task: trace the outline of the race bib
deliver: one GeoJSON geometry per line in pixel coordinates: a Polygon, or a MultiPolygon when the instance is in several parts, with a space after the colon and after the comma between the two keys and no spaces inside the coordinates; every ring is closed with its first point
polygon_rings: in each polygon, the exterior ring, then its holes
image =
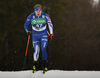
{"type": "Polygon", "coordinates": [[[44,18],[41,18],[37,19],[31,19],[31,23],[32,25],[41,24],[46,24],[46,19],[44,18]]]}

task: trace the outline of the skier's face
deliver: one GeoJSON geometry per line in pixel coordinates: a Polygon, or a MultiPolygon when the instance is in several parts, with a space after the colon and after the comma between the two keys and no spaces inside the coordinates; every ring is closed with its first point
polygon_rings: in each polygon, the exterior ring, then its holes
{"type": "Polygon", "coordinates": [[[41,10],[38,10],[34,12],[37,14],[35,15],[40,16],[42,12],[41,10]]]}

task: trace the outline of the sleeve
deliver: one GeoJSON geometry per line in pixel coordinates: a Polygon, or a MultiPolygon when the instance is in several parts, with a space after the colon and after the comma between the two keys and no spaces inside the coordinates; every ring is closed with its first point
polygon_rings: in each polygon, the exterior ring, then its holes
{"type": "Polygon", "coordinates": [[[31,22],[31,13],[27,18],[26,23],[25,21],[24,28],[27,33],[29,30],[29,28],[28,27],[31,22]]]}
{"type": "Polygon", "coordinates": [[[46,15],[46,21],[47,21],[50,33],[51,34],[53,34],[53,26],[50,18],[48,14],[44,14],[46,15]]]}

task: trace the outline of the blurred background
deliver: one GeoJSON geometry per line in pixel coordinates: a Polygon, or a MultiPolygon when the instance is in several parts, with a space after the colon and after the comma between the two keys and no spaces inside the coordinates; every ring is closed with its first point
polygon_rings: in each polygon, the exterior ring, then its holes
{"type": "MultiPolygon", "coordinates": [[[[100,70],[100,4],[99,0],[0,0],[0,70],[3,71],[10,71],[14,70],[15,71],[20,70],[22,69],[24,60],[26,47],[27,43],[27,35],[24,29],[24,24],[29,14],[30,14],[35,11],[34,10],[34,5],[38,3],[42,5],[43,9],[43,11],[50,15],[50,17],[52,21],[54,29],[54,36],[53,40],[48,42],[47,53],[48,51],[48,58],[49,62],[48,63],[48,67],[51,71],[51,69],[64,70],[100,70]]],[[[32,44],[32,38],[30,41],[28,53],[26,63],[26,70],[31,70],[33,65],[33,54],[34,50],[32,44]]],[[[42,53],[40,53],[39,64],[40,69],[42,66],[42,56],[41,58],[42,53]]],[[[30,31],[31,29],[31,25],[29,25],[30,31]]]]}

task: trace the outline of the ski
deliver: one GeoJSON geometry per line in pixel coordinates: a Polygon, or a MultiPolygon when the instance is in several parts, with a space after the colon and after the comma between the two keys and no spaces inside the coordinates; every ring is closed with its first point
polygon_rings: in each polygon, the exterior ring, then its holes
{"type": "Polygon", "coordinates": [[[42,71],[41,70],[35,71],[37,70],[34,71],[33,69],[32,73],[34,74],[40,71],[42,72],[41,73],[45,74],[47,71],[45,70],[42,71]]]}

